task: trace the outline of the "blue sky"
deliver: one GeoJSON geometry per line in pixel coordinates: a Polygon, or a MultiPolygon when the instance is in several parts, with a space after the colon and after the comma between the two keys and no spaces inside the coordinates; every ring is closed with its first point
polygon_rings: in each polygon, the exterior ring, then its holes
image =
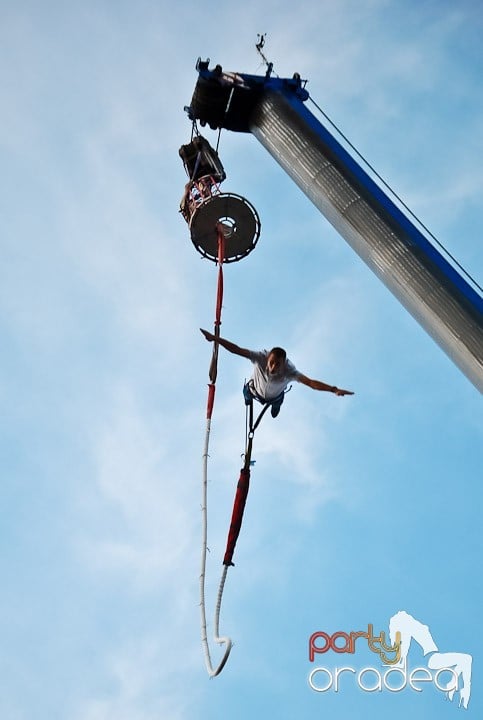
{"type": "MultiPolygon", "coordinates": [[[[201,530],[201,475],[210,348],[197,329],[213,325],[217,269],[195,252],[177,206],[186,180],[177,149],[191,137],[183,107],[191,100],[198,56],[240,72],[264,73],[254,47],[258,33],[267,33],[266,52],[279,76],[301,73],[312,96],[437,237],[481,283],[483,277],[482,226],[483,169],[482,16],[479,2],[317,1],[298,7],[269,2],[183,3],[182,8],[165,2],[21,2],[0,2],[0,328],[1,470],[0,715],[9,720],[186,720],[261,717],[447,718],[465,713],[436,690],[366,693],[348,682],[341,692],[315,693],[309,686],[308,638],[316,631],[386,630],[393,614],[402,608],[429,626],[440,650],[470,653],[474,661],[470,715],[481,718],[481,500],[482,432],[480,394],[371,273],[252,136],[222,133],[219,151],[228,176],[222,188],[246,196],[259,211],[263,230],[256,251],[242,262],[226,267],[222,334],[250,348],[283,345],[298,368],[309,375],[356,391],[346,399],[294,387],[276,421],[266,417],[256,436],[252,482],[244,523],[225,593],[220,627],[236,644],[221,676],[208,680],[200,642],[198,584],[201,530]]],[[[250,369],[243,359],[221,353],[210,449],[208,603],[211,618],[245,436],[241,386],[250,369]]],[[[324,666],[374,664],[374,658],[360,650],[351,658],[326,654],[324,666]]],[[[415,648],[410,663],[425,663],[415,648]]]]}

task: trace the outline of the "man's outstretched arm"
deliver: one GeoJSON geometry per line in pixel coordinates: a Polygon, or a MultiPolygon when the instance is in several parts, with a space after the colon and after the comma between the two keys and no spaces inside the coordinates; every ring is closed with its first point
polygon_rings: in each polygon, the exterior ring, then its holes
{"type": "Polygon", "coordinates": [[[216,341],[223,347],[230,352],[237,355],[250,359],[251,351],[247,349],[240,347],[234,343],[228,340],[221,337],[217,337],[213,334],[205,330],[200,328],[200,329],[206,340],[212,342],[216,341]]]}
{"type": "Polygon", "coordinates": [[[300,373],[297,378],[299,382],[315,390],[331,392],[339,396],[351,395],[355,394],[351,391],[341,389],[335,386],[331,386],[321,381],[315,380],[308,377],[300,373]]]}

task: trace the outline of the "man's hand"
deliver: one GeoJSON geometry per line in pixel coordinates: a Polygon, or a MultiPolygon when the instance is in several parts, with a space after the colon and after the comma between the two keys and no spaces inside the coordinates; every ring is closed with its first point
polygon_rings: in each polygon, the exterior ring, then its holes
{"type": "Polygon", "coordinates": [[[352,395],[355,393],[354,392],[338,388],[335,386],[334,385],[332,392],[338,396],[352,395]]]}
{"type": "Polygon", "coordinates": [[[200,329],[201,333],[202,333],[207,341],[211,342],[215,342],[228,351],[237,355],[247,358],[251,358],[251,351],[247,349],[240,347],[234,343],[224,338],[215,335],[201,328],[200,329]]]}
{"type": "Polygon", "coordinates": [[[206,340],[212,342],[216,340],[216,339],[215,335],[206,330],[200,328],[201,333],[203,334],[206,340]]]}

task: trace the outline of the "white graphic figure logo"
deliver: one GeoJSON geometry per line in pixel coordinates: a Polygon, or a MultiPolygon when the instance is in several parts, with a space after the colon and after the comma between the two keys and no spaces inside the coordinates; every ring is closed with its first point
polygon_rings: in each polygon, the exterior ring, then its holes
{"type": "Polygon", "coordinates": [[[404,611],[400,611],[391,618],[389,624],[389,632],[392,644],[396,639],[396,632],[400,633],[401,641],[399,666],[406,667],[406,660],[412,640],[416,641],[421,647],[425,656],[429,655],[427,664],[429,669],[436,670],[448,668],[453,671],[454,677],[448,683],[447,697],[452,702],[455,691],[459,688],[459,707],[467,708],[470,699],[471,689],[472,656],[468,654],[451,652],[441,653],[435,643],[427,625],[423,624],[404,611]],[[454,676],[458,680],[455,685],[454,676]]]}

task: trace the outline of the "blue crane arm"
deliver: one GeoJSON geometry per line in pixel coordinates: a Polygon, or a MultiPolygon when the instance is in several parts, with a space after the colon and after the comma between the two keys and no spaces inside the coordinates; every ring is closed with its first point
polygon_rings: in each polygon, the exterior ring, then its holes
{"type": "Polygon", "coordinates": [[[188,115],[202,125],[253,134],[272,155],[328,220],[479,390],[483,393],[483,299],[477,288],[472,286],[387,194],[330,131],[303,105],[309,96],[299,76],[288,79],[272,78],[269,72],[264,76],[224,72],[219,65],[209,71],[208,62],[197,61],[198,77],[188,115]]]}

